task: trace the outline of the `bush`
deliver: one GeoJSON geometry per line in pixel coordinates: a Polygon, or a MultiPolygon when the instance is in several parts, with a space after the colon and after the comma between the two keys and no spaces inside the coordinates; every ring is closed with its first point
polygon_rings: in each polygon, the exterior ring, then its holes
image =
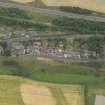
{"type": "Polygon", "coordinates": [[[4,61],[1,63],[5,66],[15,66],[19,64],[15,61],[11,60],[6,60],[8,61],[4,61]]]}
{"type": "Polygon", "coordinates": [[[73,19],[65,17],[59,17],[61,18],[57,18],[54,20],[52,22],[53,25],[57,27],[56,28],[60,30],[61,31],[63,31],[68,33],[72,33],[87,34],[105,34],[105,23],[100,22],[96,22],[80,19],[73,19]]]}
{"type": "Polygon", "coordinates": [[[62,11],[70,12],[74,13],[83,14],[93,14],[94,11],[91,11],[87,9],[84,9],[77,7],[64,6],[61,6],[60,9],[62,11]]]}

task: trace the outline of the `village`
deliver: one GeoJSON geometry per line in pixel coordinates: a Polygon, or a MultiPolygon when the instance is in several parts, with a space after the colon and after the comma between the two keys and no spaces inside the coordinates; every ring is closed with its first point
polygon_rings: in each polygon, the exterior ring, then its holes
{"type": "MultiPolygon", "coordinates": [[[[8,50],[6,50],[7,52],[4,51],[5,49],[1,43],[0,48],[0,55],[6,55],[3,53],[9,53],[10,56],[20,56],[24,55],[41,56],[55,58],[59,59],[60,58],[64,59],[81,60],[87,60],[91,58],[92,56],[93,58],[97,57],[96,53],[94,51],[82,50],[74,48],[73,45],[69,45],[72,44],[75,39],[68,37],[58,37],[56,36],[52,37],[48,36],[50,37],[45,36],[39,37],[40,36],[35,36],[31,33],[32,34],[28,33],[28,34],[24,32],[22,32],[18,31],[20,32],[15,32],[15,38],[12,34],[14,33],[9,33],[8,36],[4,37],[4,42],[6,45],[8,50]],[[67,43],[68,42],[70,43],[67,43]]],[[[2,42],[3,44],[3,41],[2,42]]]]}

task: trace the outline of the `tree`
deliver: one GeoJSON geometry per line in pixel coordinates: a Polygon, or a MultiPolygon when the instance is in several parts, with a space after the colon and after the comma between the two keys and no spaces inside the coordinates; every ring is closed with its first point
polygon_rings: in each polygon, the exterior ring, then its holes
{"type": "Polygon", "coordinates": [[[4,56],[10,56],[11,54],[11,49],[9,47],[8,49],[8,45],[6,41],[2,41],[1,43],[0,41],[0,44],[2,47],[4,51],[4,56]]]}

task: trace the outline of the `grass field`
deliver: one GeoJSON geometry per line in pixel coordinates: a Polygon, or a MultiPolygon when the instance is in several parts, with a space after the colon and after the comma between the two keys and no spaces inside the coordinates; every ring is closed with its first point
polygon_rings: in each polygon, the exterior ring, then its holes
{"type": "Polygon", "coordinates": [[[38,60],[37,59],[36,57],[27,56],[27,57],[10,57],[6,58],[4,57],[0,57],[0,74],[3,75],[15,75],[22,76],[30,78],[34,80],[44,81],[45,82],[62,83],[72,83],[77,84],[75,83],[82,84],[80,83],[87,84],[95,84],[99,83],[103,85],[104,81],[104,76],[100,77],[101,76],[97,77],[96,74],[97,73],[95,68],[84,65],[76,64],[68,64],[52,60],[51,62],[38,60]],[[12,62],[16,62],[14,63],[12,65],[12,62]],[[10,64],[7,63],[10,62],[10,64]]]}
{"type": "Polygon", "coordinates": [[[42,0],[44,3],[45,4],[48,6],[72,6],[79,7],[87,9],[96,11],[100,12],[104,12],[105,14],[105,0],[42,0]]]}

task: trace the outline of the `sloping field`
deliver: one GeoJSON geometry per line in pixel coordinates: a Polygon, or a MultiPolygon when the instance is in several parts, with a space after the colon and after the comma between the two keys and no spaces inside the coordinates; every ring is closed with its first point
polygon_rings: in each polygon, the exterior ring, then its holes
{"type": "Polygon", "coordinates": [[[84,96],[84,89],[82,87],[78,86],[72,86],[70,87],[66,88],[68,87],[63,88],[63,90],[62,90],[64,94],[64,96],[68,102],[68,105],[85,105],[84,99],[85,101],[84,96]]]}
{"type": "Polygon", "coordinates": [[[23,101],[20,94],[20,83],[18,79],[12,77],[8,78],[10,77],[0,77],[0,105],[24,105],[23,101]]]}
{"type": "Polygon", "coordinates": [[[91,10],[92,10],[100,12],[104,12],[105,14],[105,0],[41,0],[48,6],[74,6],[84,8],[91,10]]]}
{"type": "Polygon", "coordinates": [[[50,91],[47,87],[42,86],[38,85],[23,84],[21,86],[21,91],[24,103],[26,104],[24,105],[56,105],[55,100],[54,100],[50,91]]]}
{"type": "Polygon", "coordinates": [[[57,104],[55,105],[85,105],[84,99],[85,101],[84,96],[84,88],[82,86],[76,85],[68,85],[70,86],[56,87],[50,87],[50,91],[51,90],[53,95],[55,98],[57,104]]]}
{"type": "Polygon", "coordinates": [[[36,82],[25,79],[20,78],[16,77],[8,76],[0,76],[0,105],[85,105],[84,102],[84,95],[83,97],[84,89],[79,85],[63,85],[55,84],[36,82]],[[75,103],[76,102],[78,103],[75,103]]]}
{"type": "Polygon", "coordinates": [[[36,0],[12,0],[10,1],[21,3],[29,3],[34,1],[36,0]]]}

